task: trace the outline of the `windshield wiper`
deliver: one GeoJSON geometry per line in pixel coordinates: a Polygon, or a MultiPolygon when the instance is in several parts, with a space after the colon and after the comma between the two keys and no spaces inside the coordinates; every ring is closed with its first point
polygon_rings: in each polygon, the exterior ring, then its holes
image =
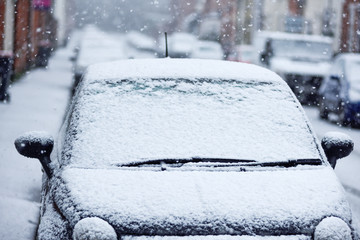
{"type": "Polygon", "coordinates": [[[161,159],[147,160],[138,162],[134,162],[122,164],[119,164],[116,166],[121,167],[135,167],[143,165],[174,164],[178,164],[182,165],[188,163],[256,163],[256,160],[238,159],[217,158],[208,158],[192,157],[194,158],[180,159],[161,159]]]}
{"type": "Polygon", "coordinates": [[[311,158],[307,159],[291,159],[286,161],[266,162],[259,162],[243,164],[242,166],[251,166],[270,167],[283,167],[287,168],[291,167],[295,167],[299,165],[314,165],[312,166],[322,165],[323,163],[321,159],[314,159],[311,158]]]}

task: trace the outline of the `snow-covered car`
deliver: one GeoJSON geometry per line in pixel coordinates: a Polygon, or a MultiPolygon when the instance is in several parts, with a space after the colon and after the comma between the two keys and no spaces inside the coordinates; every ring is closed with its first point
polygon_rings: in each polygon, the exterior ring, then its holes
{"type": "Polygon", "coordinates": [[[332,47],[332,38],[322,36],[274,32],[265,32],[258,32],[253,42],[254,52],[253,63],[265,66],[277,73],[285,80],[298,98],[301,103],[315,105],[318,103],[318,90],[324,78],[328,73],[333,52],[332,47]]]}
{"type": "Polygon", "coordinates": [[[127,58],[156,58],[158,53],[156,52],[158,51],[155,39],[151,38],[151,37],[136,31],[131,31],[126,34],[125,39],[126,37],[126,47],[124,50],[127,56],[127,58]]]}
{"type": "MultiPolygon", "coordinates": [[[[191,58],[194,50],[195,45],[197,44],[197,40],[195,36],[189,33],[183,32],[178,32],[171,34],[168,38],[168,51],[169,57],[176,58],[191,58]]],[[[165,48],[165,46],[160,46],[159,50],[160,54],[164,52],[165,48]]],[[[160,44],[164,44],[162,40],[160,44]]]]}
{"type": "Polygon", "coordinates": [[[195,45],[193,52],[191,56],[192,58],[205,59],[210,59],[221,60],[224,58],[224,54],[221,46],[220,43],[213,41],[198,41],[195,45]]]}
{"type": "Polygon", "coordinates": [[[336,133],[327,134],[321,142],[314,135],[303,109],[290,89],[280,77],[269,70],[254,65],[216,60],[182,59],[132,59],[109,63],[95,64],[89,67],[78,87],[56,142],[45,133],[37,132],[26,133],[15,141],[15,145],[20,154],[40,160],[45,171],[43,183],[41,217],[37,236],[39,240],[66,239],[82,240],[143,239],[267,239],[314,240],[358,239],[344,191],[333,170],[336,160],[350,154],[354,143],[346,136],[336,133]]]}
{"type": "Polygon", "coordinates": [[[239,45],[238,47],[237,45],[237,50],[239,57],[238,61],[248,63],[252,63],[252,57],[254,53],[254,50],[252,45],[239,45]]]}
{"type": "Polygon", "coordinates": [[[80,80],[86,69],[91,64],[118,60],[126,58],[122,41],[119,41],[118,37],[102,31],[92,26],[85,29],[81,40],[80,42],[78,53],[74,63],[74,86],[76,86],[80,80]]]}
{"type": "Polygon", "coordinates": [[[319,110],[321,118],[328,119],[329,114],[336,114],[338,123],[345,125],[360,126],[360,55],[358,54],[345,53],[337,55],[331,67],[330,73],[324,81],[319,90],[320,97],[319,110]]]}

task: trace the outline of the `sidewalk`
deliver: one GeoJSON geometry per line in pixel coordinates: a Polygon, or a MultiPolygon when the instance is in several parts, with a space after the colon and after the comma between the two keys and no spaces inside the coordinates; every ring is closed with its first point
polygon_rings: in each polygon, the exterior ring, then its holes
{"type": "Polygon", "coordinates": [[[61,124],[69,99],[72,82],[71,63],[69,59],[72,53],[73,46],[71,41],[67,48],[59,49],[50,60],[48,69],[34,69],[10,87],[11,101],[9,104],[0,104],[0,239],[13,240],[27,240],[34,239],[34,235],[37,227],[39,217],[41,178],[42,177],[41,166],[38,160],[34,159],[28,159],[18,154],[14,146],[14,140],[24,132],[38,130],[46,131],[50,133],[55,137],[61,124]]]}

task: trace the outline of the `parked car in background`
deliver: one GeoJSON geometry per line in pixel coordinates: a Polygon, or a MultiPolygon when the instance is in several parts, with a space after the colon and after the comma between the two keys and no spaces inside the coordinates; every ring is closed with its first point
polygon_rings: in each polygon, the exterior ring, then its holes
{"type": "MultiPolygon", "coordinates": [[[[197,38],[193,35],[189,33],[181,32],[177,32],[172,34],[168,37],[168,51],[169,57],[174,58],[191,58],[194,50],[194,48],[197,42],[197,38]]],[[[165,51],[165,46],[163,45],[160,48],[160,53],[164,53],[165,51]]],[[[162,42],[161,40],[161,44],[163,44],[163,40],[162,42]]]]}
{"type": "Polygon", "coordinates": [[[330,114],[336,115],[338,123],[345,125],[350,125],[354,127],[360,127],[360,54],[343,53],[336,56],[333,62],[328,75],[322,84],[319,93],[320,95],[319,110],[321,118],[328,119],[330,114]]]}
{"type": "Polygon", "coordinates": [[[83,30],[83,34],[78,47],[78,51],[76,59],[74,59],[74,80],[75,78],[74,86],[78,86],[77,85],[80,79],[89,65],[96,63],[118,60],[126,58],[124,51],[124,47],[121,40],[120,42],[117,38],[117,36],[101,31],[94,26],[89,25],[83,30]]]}
{"type": "Polygon", "coordinates": [[[254,39],[254,50],[253,63],[265,66],[279,74],[288,84],[299,100],[303,104],[317,104],[318,100],[318,90],[323,80],[329,69],[331,58],[333,54],[332,45],[332,38],[320,36],[309,35],[288,33],[272,32],[259,32],[254,39]]]}
{"type": "Polygon", "coordinates": [[[127,56],[127,58],[156,58],[158,54],[157,50],[157,45],[155,39],[140,32],[136,31],[129,31],[125,36],[126,42],[126,46],[124,50],[127,56]]]}
{"type": "Polygon", "coordinates": [[[253,63],[253,61],[254,49],[252,45],[238,45],[237,48],[238,57],[238,61],[248,63],[253,63]]]}
{"type": "Polygon", "coordinates": [[[155,239],[271,239],[310,240],[359,239],[352,225],[352,215],[342,187],[333,170],[337,160],[349,154],[353,147],[352,141],[342,134],[327,134],[321,142],[315,136],[301,106],[285,82],[275,73],[255,65],[215,60],[183,59],[134,59],[93,65],[88,68],[77,89],[50,158],[54,140],[45,133],[31,132],[20,137],[14,142],[18,151],[28,157],[39,158],[46,173],[44,177],[40,223],[37,236],[39,240],[71,239],[78,240],[155,239]]]}
{"type": "Polygon", "coordinates": [[[194,48],[193,52],[191,56],[192,58],[205,59],[210,59],[221,60],[224,58],[224,54],[221,46],[220,43],[213,41],[197,41],[194,48]]]}

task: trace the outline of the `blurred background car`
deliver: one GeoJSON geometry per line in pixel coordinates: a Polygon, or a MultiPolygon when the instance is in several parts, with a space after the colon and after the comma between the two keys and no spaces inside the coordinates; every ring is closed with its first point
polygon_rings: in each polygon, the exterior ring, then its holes
{"type": "Polygon", "coordinates": [[[76,58],[74,58],[74,87],[76,87],[78,83],[85,71],[88,66],[92,64],[97,63],[118,60],[126,58],[124,51],[124,46],[123,41],[118,40],[118,35],[105,32],[92,25],[90,25],[83,29],[83,34],[78,46],[78,52],[76,58]]]}
{"type": "Polygon", "coordinates": [[[246,63],[253,63],[253,61],[254,49],[252,45],[238,45],[237,48],[238,57],[238,61],[246,63]]]}
{"type": "Polygon", "coordinates": [[[319,109],[320,118],[328,119],[333,113],[335,116],[335,121],[343,125],[349,125],[353,127],[360,127],[360,54],[343,53],[336,56],[331,66],[329,74],[321,85],[319,92],[320,96],[319,109]]]}
{"type": "MultiPolygon", "coordinates": [[[[169,57],[174,58],[191,58],[194,50],[195,45],[196,47],[197,40],[195,36],[189,33],[183,32],[177,32],[170,35],[169,34],[168,41],[168,51],[169,57]]],[[[164,46],[160,48],[160,52],[164,53],[165,46],[161,45],[164,46]]]]}
{"type": "Polygon", "coordinates": [[[288,84],[301,103],[304,104],[316,105],[318,100],[318,90],[324,77],[328,72],[330,65],[330,61],[333,54],[332,45],[332,40],[330,37],[289,33],[271,32],[262,31],[258,33],[253,44],[254,49],[253,62],[260,65],[265,66],[279,74],[288,84]]]}
{"type": "Polygon", "coordinates": [[[131,31],[125,34],[126,47],[124,49],[124,50],[127,56],[127,58],[156,58],[158,54],[157,51],[156,40],[153,38],[138,31],[131,31]]]}
{"type": "Polygon", "coordinates": [[[223,51],[221,47],[220,43],[213,41],[200,41],[200,40],[196,42],[194,49],[191,55],[191,58],[206,59],[213,59],[222,60],[224,56],[223,51]]]}

